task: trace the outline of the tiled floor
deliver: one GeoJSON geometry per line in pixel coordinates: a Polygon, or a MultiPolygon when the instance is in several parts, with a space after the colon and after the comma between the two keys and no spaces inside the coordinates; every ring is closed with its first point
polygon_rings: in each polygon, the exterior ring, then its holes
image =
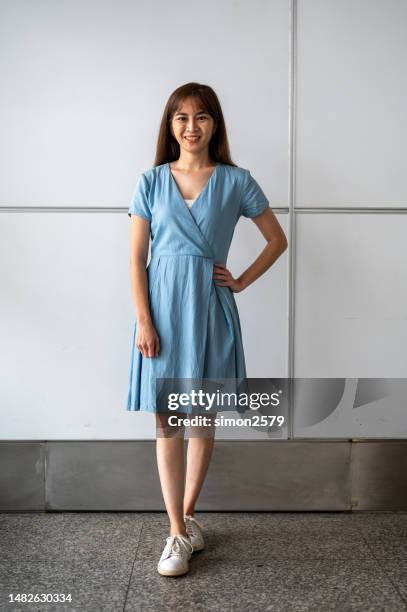
{"type": "Polygon", "coordinates": [[[156,567],[168,534],[168,521],[165,513],[95,513],[64,512],[60,513],[0,513],[0,611],[13,610],[127,611],[237,611],[241,610],[282,612],[297,611],[407,611],[407,513],[197,513],[196,517],[204,526],[206,549],[192,556],[189,573],[182,577],[168,578],[158,575],[156,567]],[[9,603],[9,594],[72,594],[72,603],[9,603]]]}

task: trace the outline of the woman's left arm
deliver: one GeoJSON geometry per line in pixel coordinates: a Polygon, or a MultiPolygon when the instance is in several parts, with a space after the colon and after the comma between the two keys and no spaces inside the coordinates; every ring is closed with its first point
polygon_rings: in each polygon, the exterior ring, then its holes
{"type": "Polygon", "coordinates": [[[222,281],[215,283],[223,286],[229,286],[233,292],[239,292],[246,288],[268,270],[273,264],[287,248],[288,244],[286,236],[282,228],[270,207],[268,207],[263,212],[256,216],[252,217],[252,221],[256,224],[267,242],[266,246],[255,260],[236,280],[224,264],[214,263],[214,279],[222,281]]]}

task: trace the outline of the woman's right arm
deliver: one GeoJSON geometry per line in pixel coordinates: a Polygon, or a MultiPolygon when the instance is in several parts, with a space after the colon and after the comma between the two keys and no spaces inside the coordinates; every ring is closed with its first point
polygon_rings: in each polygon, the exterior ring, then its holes
{"type": "Polygon", "coordinates": [[[150,228],[150,223],[148,220],[136,215],[131,215],[130,258],[130,266],[131,284],[133,299],[135,305],[137,322],[137,335],[135,343],[139,351],[146,357],[151,357],[158,356],[160,348],[159,337],[153,325],[151,317],[148,293],[148,280],[146,268],[147,264],[149,240],[150,228]]]}

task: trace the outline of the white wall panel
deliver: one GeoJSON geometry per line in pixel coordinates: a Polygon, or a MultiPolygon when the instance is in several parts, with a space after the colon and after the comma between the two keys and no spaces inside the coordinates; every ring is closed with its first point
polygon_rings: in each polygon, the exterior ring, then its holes
{"type": "Polygon", "coordinates": [[[121,213],[17,213],[1,213],[0,274],[2,281],[2,295],[0,317],[0,369],[2,376],[0,391],[0,439],[113,439],[142,438],[149,426],[150,415],[127,413],[126,407],[133,319],[133,307],[131,303],[128,246],[128,217],[121,213]]]}
{"type": "Polygon", "coordinates": [[[407,3],[403,0],[297,0],[296,111],[296,206],[323,206],[332,207],[359,206],[406,207],[407,196],[405,143],[407,139],[407,117],[405,112],[407,99],[407,38],[406,33],[407,3]]]}
{"type": "Polygon", "coordinates": [[[406,397],[406,379],[382,380],[375,378],[338,379],[334,381],[323,379],[317,381],[303,380],[296,380],[297,393],[294,408],[293,431],[295,438],[303,438],[330,439],[334,438],[355,439],[376,439],[407,438],[406,397]]]}
{"type": "Polygon", "coordinates": [[[390,378],[407,377],[407,278],[406,274],[407,244],[405,238],[407,230],[407,219],[404,214],[330,213],[310,214],[298,212],[296,220],[295,336],[295,377],[355,377],[390,378]]]}
{"type": "Polygon", "coordinates": [[[127,206],[137,175],[153,164],[158,127],[167,98],[175,88],[191,80],[212,85],[219,97],[224,111],[234,162],[253,169],[261,184],[272,192],[276,205],[287,205],[288,163],[285,153],[288,147],[288,54],[289,8],[286,0],[239,2],[210,0],[204,4],[187,0],[150,2],[93,0],[82,2],[44,0],[37,2],[20,0],[3,4],[0,22],[0,74],[2,83],[0,161],[2,172],[0,184],[0,205],[8,206],[127,206]]]}

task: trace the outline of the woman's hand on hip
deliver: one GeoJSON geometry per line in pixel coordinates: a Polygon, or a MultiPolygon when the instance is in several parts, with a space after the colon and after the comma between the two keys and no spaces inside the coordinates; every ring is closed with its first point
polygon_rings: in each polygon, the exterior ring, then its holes
{"type": "Polygon", "coordinates": [[[234,292],[239,292],[244,288],[239,280],[240,279],[235,279],[230,272],[227,267],[220,263],[214,263],[214,268],[213,277],[217,286],[227,286],[234,292]]]}
{"type": "Polygon", "coordinates": [[[137,323],[137,335],[135,344],[138,349],[144,357],[154,357],[158,356],[160,349],[160,342],[159,337],[151,321],[141,321],[137,323]]]}

